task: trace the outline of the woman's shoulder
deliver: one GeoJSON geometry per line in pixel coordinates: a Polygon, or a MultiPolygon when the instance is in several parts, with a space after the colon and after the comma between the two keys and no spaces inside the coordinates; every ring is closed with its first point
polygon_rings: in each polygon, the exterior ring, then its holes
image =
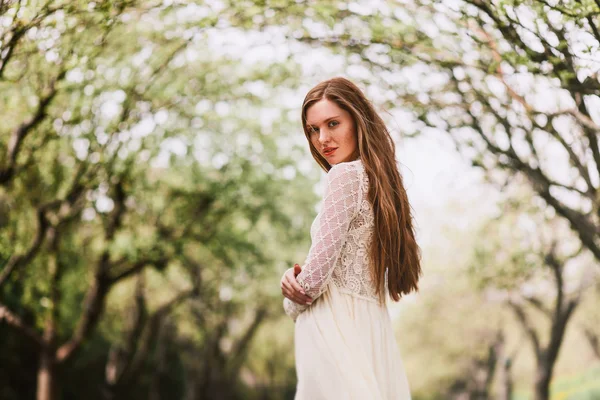
{"type": "Polygon", "coordinates": [[[340,171],[355,171],[364,167],[361,159],[360,158],[355,160],[343,162],[336,164],[333,165],[329,172],[330,173],[335,170],[340,171]]]}
{"type": "Polygon", "coordinates": [[[359,181],[363,174],[362,172],[364,168],[361,159],[356,159],[358,160],[349,161],[336,164],[328,171],[327,177],[329,181],[342,181],[346,183],[350,183],[352,181],[359,181]]]}

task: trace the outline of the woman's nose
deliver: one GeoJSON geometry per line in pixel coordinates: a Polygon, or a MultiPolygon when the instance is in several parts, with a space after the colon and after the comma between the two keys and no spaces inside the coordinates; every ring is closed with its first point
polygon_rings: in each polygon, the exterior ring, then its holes
{"type": "Polygon", "coordinates": [[[329,138],[329,134],[327,130],[325,129],[321,129],[319,133],[319,141],[322,145],[323,144],[327,142],[329,138]]]}

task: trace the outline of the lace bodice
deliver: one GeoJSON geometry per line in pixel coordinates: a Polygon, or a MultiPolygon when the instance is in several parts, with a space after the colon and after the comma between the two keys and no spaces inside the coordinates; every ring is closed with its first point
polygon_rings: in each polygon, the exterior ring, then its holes
{"type": "MultiPolygon", "coordinates": [[[[335,284],[342,292],[374,302],[379,302],[369,264],[369,247],[374,225],[372,208],[367,198],[369,183],[361,160],[335,164],[327,173],[326,186],[322,208],[313,222],[310,230],[312,243],[305,263],[302,267],[302,271],[296,278],[306,293],[315,300],[324,293],[330,283],[335,284]]],[[[285,312],[295,321],[298,315],[308,307],[293,302],[285,297],[284,302],[285,312]]]]}

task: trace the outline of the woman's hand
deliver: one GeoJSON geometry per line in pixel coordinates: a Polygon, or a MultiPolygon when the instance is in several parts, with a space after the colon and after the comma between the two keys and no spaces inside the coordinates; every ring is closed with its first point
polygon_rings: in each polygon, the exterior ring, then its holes
{"type": "Polygon", "coordinates": [[[301,272],[301,268],[297,263],[293,268],[288,269],[284,274],[281,280],[281,287],[283,296],[298,304],[304,305],[306,304],[310,305],[312,302],[312,298],[305,294],[304,290],[301,287],[296,280],[296,276],[301,272]]]}

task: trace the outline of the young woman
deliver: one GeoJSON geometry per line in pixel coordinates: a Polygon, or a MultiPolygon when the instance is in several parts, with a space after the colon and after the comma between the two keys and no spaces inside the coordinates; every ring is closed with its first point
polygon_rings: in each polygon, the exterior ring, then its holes
{"type": "Polygon", "coordinates": [[[418,281],[421,273],[419,248],[415,240],[410,206],[395,159],[395,146],[383,121],[358,87],[345,78],[335,78],[320,83],[308,92],[302,107],[302,122],[312,155],[320,166],[327,172],[326,187],[322,208],[310,228],[312,243],[305,265],[287,269],[281,281],[285,312],[295,321],[295,349],[297,384],[296,399],[371,399],[375,400],[410,399],[409,386],[386,306],[387,294],[395,301],[414,290],[418,290],[418,281]]]}

